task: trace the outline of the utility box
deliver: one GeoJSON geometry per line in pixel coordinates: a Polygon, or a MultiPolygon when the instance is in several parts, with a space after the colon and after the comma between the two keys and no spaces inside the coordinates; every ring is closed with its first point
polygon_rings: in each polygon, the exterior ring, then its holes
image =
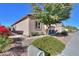
{"type": "Polygon", "coordinates": [[[28,56],[45,56],[45,55],[44,51],[41,50],[32,45],[30,45],[27,50],[28,54],[28,56]]]}

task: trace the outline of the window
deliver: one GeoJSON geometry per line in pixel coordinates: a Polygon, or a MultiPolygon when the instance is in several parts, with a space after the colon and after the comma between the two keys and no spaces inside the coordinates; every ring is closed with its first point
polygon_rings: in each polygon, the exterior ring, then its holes
{"type": "Polygon", "coordinates": [[[40,29],[40,22],[36,21],[35,23],[35,27],[36,29],[40,29]]]}

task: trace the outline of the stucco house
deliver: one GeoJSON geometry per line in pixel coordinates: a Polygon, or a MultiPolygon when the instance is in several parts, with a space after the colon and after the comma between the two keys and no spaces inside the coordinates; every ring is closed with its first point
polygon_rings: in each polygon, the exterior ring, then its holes
{"type": "MultiPolygon", "coordinates": [[[[41,34],[41,33],[46,34],[46,32],[47,26],[44,24],[39,22],[35,19],[33,14],[28,14],[28,15],[23,17],[23,18],[18,21],[17,21],[13,24],[11,25],[11,29],[15,29],[17,31],[22,31],[23,33],[23,35],[30,36],[32,32],[37,32],[41,34]]],[[[61,32],[62,30],[62,24],[55,24],[57,25],[53,24],[51,27],[52,30],[58,30],[56,31],[61,32]]],[[[51,32],[50,30],[49,32],[51,32]]]]}

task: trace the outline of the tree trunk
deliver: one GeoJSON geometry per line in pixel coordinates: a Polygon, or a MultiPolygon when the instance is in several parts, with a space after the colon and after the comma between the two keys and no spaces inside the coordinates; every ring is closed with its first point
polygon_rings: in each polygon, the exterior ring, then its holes
{"type": "Polygon", "coordinates": [[[47,35],[48,35],[49,29],[51,26],[52,25],[47,25],[46,34],[47,35]]]}

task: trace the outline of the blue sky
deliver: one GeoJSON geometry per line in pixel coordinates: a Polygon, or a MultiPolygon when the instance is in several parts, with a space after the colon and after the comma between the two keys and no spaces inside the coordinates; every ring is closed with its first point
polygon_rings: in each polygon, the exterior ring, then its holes
{"type": "Polygon", "coordinates": [[[79,3],[76,3],[75,5],[74,3],[71,11],[70,18],[63,22],[65,25],[69,25],[78,27],[79,29],[79,3]]]}
{"type": "MultiPolygon", "coordinates": [[[[11,3],[7,4],[9,3],[4,4],[6,3],[2,4],[0,2],[0,22],[2,25],[9,26],[14,23],[18,20],[19,20],[24,16],[30,13],[32,13],[32,8],[31,4],[27,3],[19,3],[13,4],[11,3]]],[[[79,4],[73,4],[73,8],[71,12],[71,14],[69,19],[63,22],[65,25],[70,25],[75,26],[79,28],[79,4]]]]}
{"type": "Polygon", "coordinates": [[[32,12],[32,9],[31,4],[26,4],[23,3],[19,4],[21,3],[14,4],[10,4],[12,3],[8,4],[7,3],[5,4],[1,4],[0,2],[0,22],[2,25],[9,26],[16,22],[18,20],[19,20],[24,16],[32,12]]]}

